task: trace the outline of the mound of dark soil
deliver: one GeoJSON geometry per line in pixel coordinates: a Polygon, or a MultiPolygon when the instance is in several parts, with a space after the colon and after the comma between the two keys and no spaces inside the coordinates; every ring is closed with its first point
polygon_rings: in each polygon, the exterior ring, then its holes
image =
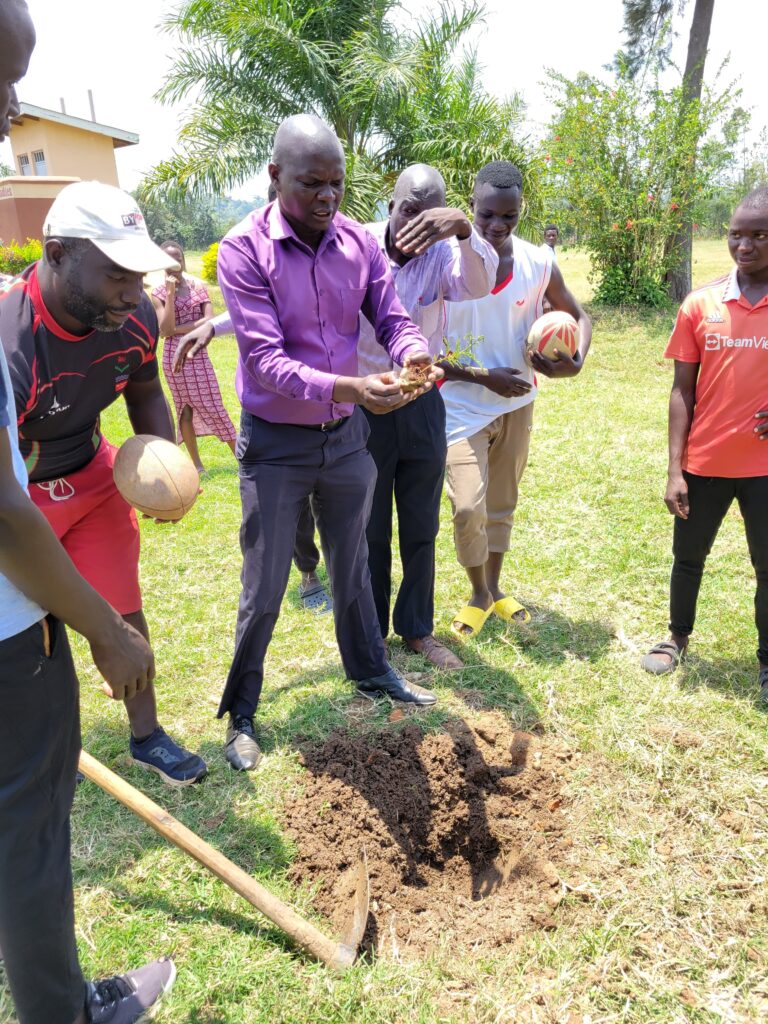
{"type": "Polygon", "coordinates": [[[339,926],[351,894],[345,871],[356,863],[361,846],[366,848],[371,882],[371,910],[365,942],[379,951],[401,955],[420,953],[441,941],[470,946],[507,944],[532,927],[552,927],[552,912],[562,896],[558,868],[569,846],[560,790],[572,752],[548,738],[512,730],[501,717],[488,714],[471,725],[463,721],[450,722],[440,734],[425,734],[414,725],[361,736],[337,730],[324,743],[302,749],[302,761],[308,772],[305,791],[285,810],[288,831],[299,851],[292,878],[317,886],[316,906],[339,926]]]}

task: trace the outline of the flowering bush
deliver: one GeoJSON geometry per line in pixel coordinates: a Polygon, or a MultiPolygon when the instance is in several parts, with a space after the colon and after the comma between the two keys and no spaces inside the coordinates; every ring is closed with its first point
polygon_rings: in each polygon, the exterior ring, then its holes
{"type": "Polygon", "coordinates": [[[572,81],[551,71],[550,90],[557,112],[546,147],[551,159],[545,166],[551,194],[568,204],[569,216],[590,256],[596,301],[610,304],[633,303],[658,307],[668,302],[664,276],[679,260],[671,241],[699,198],[711,186],[716,172],[704,154],[696,158],[698,142],[715,124],[723,120],[735,95],[715,97],[705,91],[700,104],[683,105],[681,89],[662,90],[652,68],[646,81],[636,81],[620,73],[611,85],[584,73],[572,81]]]}
{"type": "Polygon", "coordinates": [[[40,241],[28,238],[25,244],[21,245],[13,241],[6,245],[0,245],[0,273],[14,276],[22,272],[26,267],[40,259],[42,255],[42,245],[40,241]]]}
{"type": "Polygon", "coordinates": [[[203,279],[207,282],[213,284],[217,284],[217,260],[219,243],[212,243],[203,254],[201,260],[201,271],[203,279]]]}

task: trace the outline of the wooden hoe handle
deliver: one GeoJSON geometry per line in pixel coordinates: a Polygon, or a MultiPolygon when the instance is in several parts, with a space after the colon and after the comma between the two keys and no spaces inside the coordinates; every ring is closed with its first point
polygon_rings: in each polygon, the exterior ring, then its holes
{"type": "Polygon", "coordinates": [[[294,943],[328,966],[343,971],[354,962],[357,951],[330,939],[266,889],[247,873],[203,840],[162,808],[83,750],[80,756],[80,770],[89,779],[125,806],[173,844],[192,857],[224,882],[288,935],[294,943]]]}

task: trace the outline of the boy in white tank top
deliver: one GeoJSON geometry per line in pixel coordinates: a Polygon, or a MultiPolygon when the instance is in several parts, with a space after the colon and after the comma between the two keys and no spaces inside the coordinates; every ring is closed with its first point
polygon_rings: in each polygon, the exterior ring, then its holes
{"type": "Polygon", "coordinates": [[[530,613],[499,587],[505,551],[509,550],[511,529],[520,481],[527,462],[533,403],[537,392],[534,372],[551,377],[573,377],[581,371],[591,342],[591,322],[565,284],[551,254],[512,235],[519,218],[522,200],[522,177],[518,168],[506,161],[495,161],[479,171],[471,203],[476,231],[494,247],[500,259],[495,288],[488,296],[449,307],[446,331],[448,348],[456,351],[469,336],[477,339],[474,359],[461,365],[443,364],[446,380],[441,392],[445,405],[448,449],[446,483],[452,506],[457,559],[466,570],[473,591],[467,603],[456,615],[451,629],[462,638],[476,636],[492,612],[506,621],[528,622],[530,613]],[[565,351],[555,361],[535,353],[532,368],[524,361],[525,342],[532,323],[542,314],[545,297],[552,309],[566,311],[576,318],[580,331],[579,350],[573,358],[565,351]]]}

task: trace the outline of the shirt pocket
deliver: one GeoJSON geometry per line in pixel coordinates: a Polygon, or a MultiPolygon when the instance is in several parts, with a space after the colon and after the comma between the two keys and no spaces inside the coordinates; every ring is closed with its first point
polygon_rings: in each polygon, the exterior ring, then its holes
{"type": "Polygon", "coordinates": [[[341,313],[338,328],[341,334],[353,334],[358,328],[361,309],[368,288],[357,288],[347,287],[339,290],[341,306],[341,313]]]}

